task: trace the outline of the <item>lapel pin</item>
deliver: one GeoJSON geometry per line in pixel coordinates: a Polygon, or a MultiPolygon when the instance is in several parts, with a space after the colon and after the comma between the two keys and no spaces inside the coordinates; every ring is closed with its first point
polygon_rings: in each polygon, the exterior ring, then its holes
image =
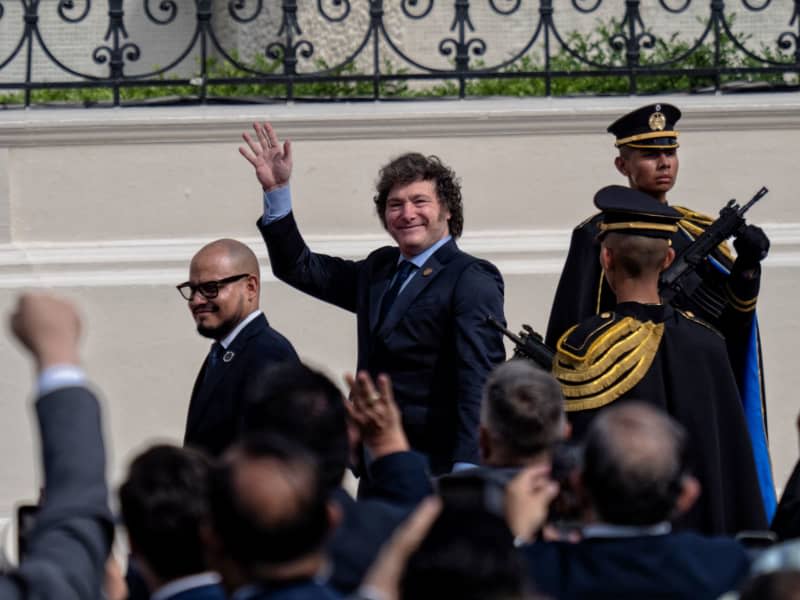
{"type": "Polygon", "coordinates": [[[423,277],[426,277],[432,274],[433,273],[433,269],[429,267],[427,268],[425,268],[422,273],[423,277]]]}
{"type": "Polygon", "coordinates": [[[227,363],[231,362],[235,355],[236,354],[232,351],[227,351],[223,356],[223,362],[227,363]]]}

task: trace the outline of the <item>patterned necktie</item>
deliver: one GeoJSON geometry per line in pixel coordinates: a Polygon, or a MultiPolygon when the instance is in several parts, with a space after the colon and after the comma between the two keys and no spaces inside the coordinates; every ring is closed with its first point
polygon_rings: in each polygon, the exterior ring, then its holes
{"type": "Polygon", "coordinates": [[[224,351],[224,347],[219,342],[215,342],[212,346],[207,358],[204,376],[204,383],[208,380],[211,374],[220,364],[224,351]]]}
{"type": "Polygon", "coordinates": [[[381,303],[380,316],[379,322],[383,322],[391,307],[398,295],[403,285],[409,277],[417,268],[413,263],[403,260],[398,266],[394,279],[390,287],[385,293],[381,303]]]}

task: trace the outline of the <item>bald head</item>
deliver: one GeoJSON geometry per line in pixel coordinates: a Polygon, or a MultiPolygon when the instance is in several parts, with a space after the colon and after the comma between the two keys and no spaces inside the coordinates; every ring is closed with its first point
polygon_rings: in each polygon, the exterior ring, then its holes
{"type": "Polygon", "coordinates": [[[189,299],[188,304],[200,334],[219,341],[225,338],[242,321],[259,308],[260,284],[258,262],[256,256],[249,247],[233,239],[219,239],[206,245],[195,254],[190,264],[189,280],[180,286],[183,296],[189,299]]]}
{"type": "Polygon", "coordinates": [[[648,525],[669,519],[681,491],[682,479],[685,473],[685,434],[682,428],[665,413],[643,403],[628,402],[605,410],[593,421],[586,438],[583,479],[596,510],[604,521],[615,524],[636,525],[648,525]]]}
{"type": "Polygon", "coordinates": [[[246,245],[236,240],[228,238],[223,238],[211,242],[202,247],[194,256],[192,260],[193,266],[196,261],[202,261],[211,259],[224,263],[234,273],[248,273],[260,279],[258,260],[254,252],[246,245]]]}
{"type": "Polygon", "coordinates": [[[228,554],[247,572],[265,574],[320,554],[330,526],[327,504],[327,492],[322,483],[316,461],[300,446],[280,436],[265,435],[250,438],[236,445],[227,455],[224,464],[214,469],[211,480],[210,503],[214,527],[228,554]]]}

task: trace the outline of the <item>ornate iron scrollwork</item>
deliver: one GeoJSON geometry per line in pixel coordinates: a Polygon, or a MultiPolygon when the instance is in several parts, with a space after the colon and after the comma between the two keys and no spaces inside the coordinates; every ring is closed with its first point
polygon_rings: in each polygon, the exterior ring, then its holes
{"type": "MultiPolygon", "coordinates": [[[[25,92],[25,105],[30,103],[31,90],[46,87],[54,69],[71,78],[54,84],[60,87],[74,86],[76,78],[87,87],[112,89],[115,104],[121,103],[121,90],[129,86],[164,85],[165,79],[197,89],[200,101],[205,101],[213,85],[270,83],[269,94],[280,88],[286,91],[274,99],[291,99],[300,83],[370,83],[349,88],[372,99],[382,98],[386,83],[440,79],[454,83],[457,96],[467,95],[469,81],[499,77],[543,80],[545,93],[551,95],[555,80],[608,74],[628,81],[628,89],[619,93],[637,93],[640,79],[667,71],[672,75],[698,75],[719,91],[726,78],[753,73],[774,79],[776,74],[800,72],[800,0],[775,4],[772,0],[710,0],[708,13],[701,17],[702,33],[686,41],[674,17],[690,9],[693,0],[660,0],[651,3],[646,24],[640,11],[642,0],[615,1],[621,12],[606,22],[604,38],[585,38],[560,29],[559,22],[569,11],[581,18],[607,8],[603,0],[573,0],[561,2],[556,13],[553,0],[445,0],[361,0],[368,12],[365,25],[360,3],[349,0],[231,0],[146,0],[141,4],[146,20],[160,26],[165,36],[186,19],[193,5],[195,22],[182,49],[148,72],[126,73],[128,64],[141,61],[142,51],[123,9],[125,0],[18,0],[22,8],[22,32],[17,39],[7,39],[7,54],[0,58],[0,77],[10,67],[22,62],[24,78],[17,82],[4,78],[4,86],[16,85],[25,92]],[[85,54],[86,72],[65,63],[47,40],[61,39],[46,32],[39,12],[45,7],[58,13],[56,26],[67,27],[86,21],[92,11],[107,13],[103,39],[88,42],[85,54]],[[769,6],[771,15],[785,4],[791,7],[786,30],[777,24],[773,48],[763,51],[763,30],[758,44],[751,42],[749,32],[733,31],[733,12],[764,13],[769,6]],[[275,27],[260,28],[267,65],[241,58],[225,39],[232,29],[250,24],[263,15],[272,17],[275,27]],[[347,35],[353,42],[345,52],[326,44],[327,37],[314,38],[303,32],[328,28],[338,33],[352,23],[360,29],[347,35]],[[189,77],[177,72],[193,58],[198,63],[197,74],[189,77]],[[669,44],[677,35],[680,39],[669,54],[650,52],[662,43],[669,44]],[[415,37],[396,35],[398,13],[415,37]],[[46,79],[41,75],[41,62],[34,63],[33,56],[43,57],[51,69],[46,79]],[[707,60],[699,70],[688,59],[701,52],[707,60]],[[504,35],[503,20],[510,25],[513,18],[515,35],[504,35]],[[448,31],[441,30],[441,16],[450,16],[448,31]],[[520,22],[530,23],[530,32],[520,31],[520,22]],[[107,72],[96,74],[96,65],[107,67],[107,72]],[[487,65],[486,57],[502,57],[487,65]],[[490,20],[495,30],[483,30],[490,20]],[[420,33],[428,22],[432,27],[420,33]]],[[[0,0],[0,16],[7,27],[10,12],[4,0],[0,0]]],[[[45,27],[55,27],[51,18],[45,27]]]]}

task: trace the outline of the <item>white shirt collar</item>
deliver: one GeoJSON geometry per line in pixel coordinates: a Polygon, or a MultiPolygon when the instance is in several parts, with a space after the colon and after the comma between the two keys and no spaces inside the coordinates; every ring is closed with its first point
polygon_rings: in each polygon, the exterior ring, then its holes
{"type": "Polygon", "coordinates": [[[591,524],[582,528],[583,539],[594,538],[617,538],[638,537],[664,535],[671,533],[671,524],[665,521],[653,525],[641,526],[634,526],[618,525],[602,523],[591,524]]]}
{"type": "Polygon", "coordinates": [[[213,572],[206,572],[184,577],[173,580],[159,588],[151,595],[150,600],[163,600],[188,590],[205,586],[217,584],[221,581],[218,574],[213,572]]]}
{"type": "Polygon", "coordinates": [[[252,321],[263,313],[258,308],[241,321],[220,343],[224,349],[227,349],[241,331],[252,321]]]}

